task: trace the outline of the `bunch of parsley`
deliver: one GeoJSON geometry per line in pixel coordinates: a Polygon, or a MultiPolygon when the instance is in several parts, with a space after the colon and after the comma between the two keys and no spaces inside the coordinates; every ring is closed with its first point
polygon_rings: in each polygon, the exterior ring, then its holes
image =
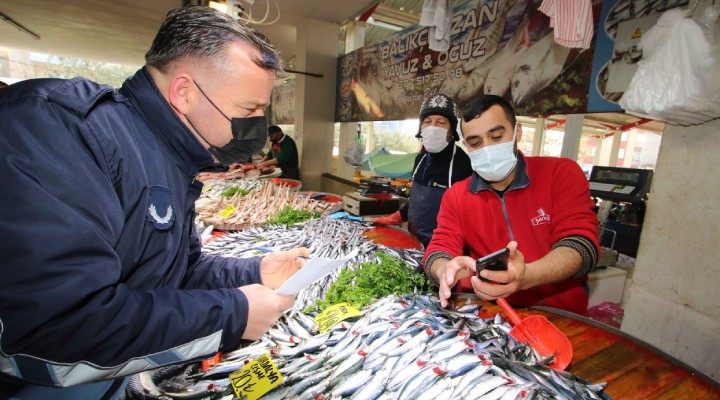
{"type": "Polygon", "coordinates": [[[303,210],[297,210],[289,206],[287,206],[274,215],[266,220],[266,224],[281,225],[292,225],[298,223],[303,222],[313,217],[317,218],[322,214],[319,212],[314,212],[303,210]]]}
{"type": "Polygon", "coordinates": [[[231,186],[221,193],[221,196],[226,198],[230,198],[234,196],[238,193],[239,193],[241,197],[246,195],[251,192],[249,191],[251,190],[242,189],[238,186],[231,186]]]}
{"type": "Polygon", "coordinates": [[[425,275],[417,273],[404,261],[377,250],[375,254],[380,263],[362,263],[356,268],[344,268],[338,278],[329,288],[325,298],[317,301],[317,307],[321,311],[328,307],[338,303],[349,303],[359,308],[363,308],[375,300],[392,294],[401,295],[412,293],[416,288],[421,289],[425,287],[426,283],[425,275]]]}

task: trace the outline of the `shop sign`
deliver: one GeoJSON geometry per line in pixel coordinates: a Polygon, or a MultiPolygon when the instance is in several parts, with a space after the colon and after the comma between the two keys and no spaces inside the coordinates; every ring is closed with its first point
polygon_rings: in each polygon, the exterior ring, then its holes
{"type": "MultiPolygon", "coordinates": [[[[338,64],[336,122],[409,119],[417,117],[423,99],[431,94],[444,93],[462,103],[482,93],[501,95],[512,102],[520,115],[572,114],[585,112],[593,54],[593,48],[584,51],[566,48],[555,43],[553,29],[549,25],[549,17],[538,10],[540,1],[479,0],[467,2],[455,8],[451,23],[451,41],[447,51],[430,51],[428,44],[429,27],[413,26],[384,41],[361,48],[340,58],[338,64]]],[[[592,3],[598,14],[602,3],[597,0],[592,3]]]]}

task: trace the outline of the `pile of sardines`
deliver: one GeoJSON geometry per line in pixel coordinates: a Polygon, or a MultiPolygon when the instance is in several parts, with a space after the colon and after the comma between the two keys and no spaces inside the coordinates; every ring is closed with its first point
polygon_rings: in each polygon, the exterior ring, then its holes
{"type": "Polygon", "coordinates": [[[378,250],[405,262],[409,266],[408,273],[421,272],[420,262],[423,255],[422,251],[411,249],[395,249],[374,243],[363,236],[363,232],[371,228],[370,224],[342,219],[319,218],[310,220],[302,224],[290,226],[284,225],[268,225],[250,228],[227,234],[204,245],[203,252],[214,255],[237,257],[242,258],[263,255],[269,251],[278,251],[307,246],[311,257],[339,259],[352,255],[351,260],[345,266],[334,271],[298,293],[293,310],[303,310],[309,307],[313,307],[318,299],[324,299],[330,285],[337,280],[343,268],[356,268],[361,262],[375,262],[375,254],[378,250]]]}
{"type": "Polygon", "coordinates": [[[251,345],[223,355],[222,361],[203,373],[199,363],[165,368],[136,375],[128,386],[127,397],[143,399],[235,399],[228,376],[247,362],[267,353],[282,375],[284,381],[261,399],[609,399],[604,393],[605,384],[593,384],[564,371],[555,370],[545,365],[552,360],[542,358],[528,345],[517,341],[508,334],[510,326],[499,317],[484,319],[479,317],[479,306],[465,303],[453,310],[439,308],[438,298],[427,294],[410,294],[403,296],[387,296],[365,308],[360,317],[339,323],[326,332],[320,334],[312,316],[296,312],[287,315],[262,338],[251,345]]]}

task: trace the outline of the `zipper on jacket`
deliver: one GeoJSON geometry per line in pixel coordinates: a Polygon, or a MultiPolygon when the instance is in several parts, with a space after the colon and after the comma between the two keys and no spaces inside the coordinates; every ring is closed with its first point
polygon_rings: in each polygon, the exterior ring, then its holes
{"type": "MultiPolygon", "coordinates": [[[[506,225],[509,231],[510,239],[511,241],[515,240],[512,228],[509,221],[509,217],[507,211],[504,196],[507,192],[506,192],[501,195],[496,192],[494,193],[499,197],[501,204],[504,218],[506,222],[506,225]]],[[[537,287],[532,288],[541,304],[541,305],[545,305],[544,299],[537,288],[537,287]]],[[[509,191],[513,189],[507,190],[509,191]]]]}
{"type": "Polygon", "coordinates": [[[503,195],[501,195],[496,192],[494,193],[499,197],[501,204],[504,218],[506,222],[506,225],[508,229],[510,238],[511,241],[515,240],[513,231],[509,221],[509,217],[507,212],[506,205],[504,197],[504,193],[503,195]]]}

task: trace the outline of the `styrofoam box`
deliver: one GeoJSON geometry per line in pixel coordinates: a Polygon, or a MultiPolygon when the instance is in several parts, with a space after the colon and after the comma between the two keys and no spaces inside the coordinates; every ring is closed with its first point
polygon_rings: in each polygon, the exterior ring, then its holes
{"type": "Polygon", "coordinates": [[[588,275],[589,295],[589,307],[605,302],[621,303],[627,272],[618,268],[609,266],[604,269],[599,269],[592,272],[588,275]]]}

